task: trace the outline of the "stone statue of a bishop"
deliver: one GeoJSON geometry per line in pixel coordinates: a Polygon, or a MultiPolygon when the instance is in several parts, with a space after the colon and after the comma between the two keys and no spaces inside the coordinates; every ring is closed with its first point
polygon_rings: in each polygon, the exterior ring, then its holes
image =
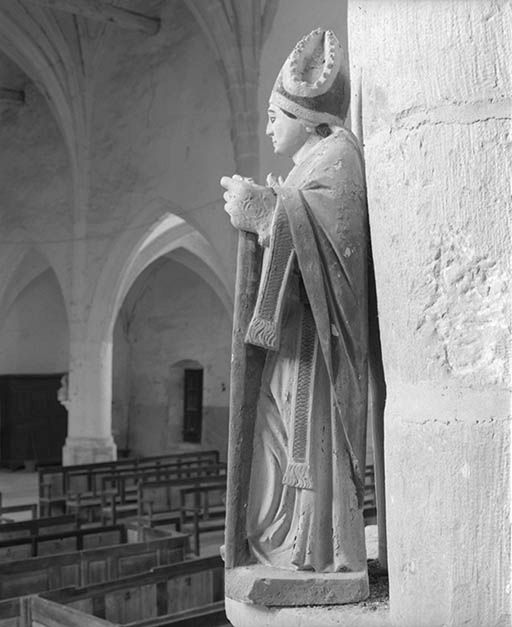
{"type": "Polygon", "coordinates": [[[225,207],[235,228],[256,234],[264,253],[258,293],[245,341],[266,351],[256,410],[246,522],[246,531],[251,559],[236,575],[227,576],[227,597],[264,605],[320,605],[352,602],[365,598],[368,592],[363,514],[363,501],[368,385],[367,247],[368,231],[363,165],[359,142],[344,125],[350,101],[347,61],[334,32],[317,28],[297,44],[279,72],[269,99],[267,132],[277,153],[291,158],[294,165],[285,181],[269,175],[264,186],[238,175],[223,178],[225,207]]]}

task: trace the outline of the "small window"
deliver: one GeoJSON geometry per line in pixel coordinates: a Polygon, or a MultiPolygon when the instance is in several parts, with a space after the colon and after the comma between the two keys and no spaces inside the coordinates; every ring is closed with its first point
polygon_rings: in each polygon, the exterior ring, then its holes
{"type": "Polygon", "coordinates": [[[203,382],[203,369],[185,369],[184,374],[184,411],[183,438],[185,442],[199,443],[201,440],[202,424],[203,382]]]}

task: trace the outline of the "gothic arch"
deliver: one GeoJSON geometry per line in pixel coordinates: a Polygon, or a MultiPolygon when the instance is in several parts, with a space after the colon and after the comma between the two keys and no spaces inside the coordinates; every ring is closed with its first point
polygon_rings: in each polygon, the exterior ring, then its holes
{"type": "MultiPolygon", "coordinates": [[[[20,67],[31,79],[48,101],[69,150],[72,163],[76,166],[76,157],[81,138],[83,138],[87,122],[83,65],[80,59],[80,38],[77,32],[73,41],[67,38],[54,15],[49,11],[30,4],[25,4],[19,0],[12,0],[8,3],[3,3],[0,12],[0,49],[20,67]]],[[[77,21],[72,28],[79,29],[77,21]]]]}
{"type": "Polygon", "coordinates": [[[11,306],[26,287],[50,268],[54,274],[63,299],[67,319],[69,319],[68,302],[60,274],[46,253],[38,245],[28,242],[13,244],[6,253],[2,266],[9,269],[0,286],[0,324],[4,319],[11,306]]]}
{"type": "Polygon", "coordinates": [[[139,214],[112,248],[110,256],[99,278],[93,297],[88,325],[90,336],[101,342],[110,341],[115,320],[120,307],[131,286],[144,269],[159,257],[178,249],[185,249],[190,254],[185,256],[185,265],[190,262],[190,255],[196,256],[195,269],[208,282],[228,311],[232,309],[232,295],[229,282],[218,253],[204,235],[181,217],[183,213],[180,208],[167,202],[158,202],[139,214]],[[150,227],[143,227],[150,222],[150,227]]]}

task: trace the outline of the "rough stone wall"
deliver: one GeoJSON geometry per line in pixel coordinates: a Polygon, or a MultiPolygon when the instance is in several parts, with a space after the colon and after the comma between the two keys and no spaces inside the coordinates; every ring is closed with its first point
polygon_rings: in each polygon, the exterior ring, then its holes
{"type": "Polygon", "coordinates": [[[369,206],[388,397],[385,428],[389,566],[392,615],[397,625],[421,627],[472,625],[510,625],[510,271],[511,79],[510,75],[512,6],[504,1],[431,1],[409,2],[352,1],[349,7],[349,36],[357,122],[364,139],[369,206]]]}
{"type": "Polygon", "coordinates": [[[168,259],[157,262],[139,277],[128,295],[119,315],[118,325],[123,325],[129,352],[129,369],[125,376],[128,386],[122,386],[123,364],[121,358],[128,353],[122,341],[114,348],[114,403],[128,402],[123,432],[122,420],[118,422],[120,443],[129,447],[134,454],[159,454],[182,446],[183,410],[183,364],[192,362],[203,369],[203,436],[201,442],[202,448],[218,448],[225,455],[227,434],[229,363],[231,328],[228,313],[212,290],[198,275],[179,263],[168,259]]]}

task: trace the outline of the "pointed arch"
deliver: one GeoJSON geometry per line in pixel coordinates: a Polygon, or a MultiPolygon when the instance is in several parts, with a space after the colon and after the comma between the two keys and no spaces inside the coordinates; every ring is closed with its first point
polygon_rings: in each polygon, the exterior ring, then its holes
{"type": "Polygon", "coordinates": [[[3,3],[0,9],[0,47],[31,79],[46,98],[60,128],[69,151],[72,163],[76,167],[78,147],[87,127],[87,112],[83,65],[78,36],[69,40],[58,21],[51,12],[30,4],[25,4],[19,0],[10,0],[10,3],[3,3]]]}
{"type": "Polygon", "coordinates": [[[219,254],[205,236],[197,230],[182,217],[183,213],[182,209],[171,202],[160,200],[139,214],[112,248],[108,261],[99,277],[93,297],[88,324],[89,335],[100,342],[104,342],[111,338],[114,323],[120,307],[128,291],[142,271],[158,258],[177,249],[184,249],[199,259],[204,276],[211,278],[208,282],[226,308],[231,314],[233,299],[232,290],[219,254]],[[151,227],[144,226],[149,222],[151,227]]]}
{"type": "Polygon", "coordinates": [[[12,244],[5,247],[0,256],[0,266],[6,270],[0,280],[0,322],[5,319],[6,314],[15,300],[30,283],[47,270],[51,269],[55,275],[56,279],[64,304],[67,319],[69,319],[69,301],[64,282],[65,274],[62,269],[58,269],[49,251],[45,251],[26,231],[18,229],[15,233],[11,235],[12,244]]]}

